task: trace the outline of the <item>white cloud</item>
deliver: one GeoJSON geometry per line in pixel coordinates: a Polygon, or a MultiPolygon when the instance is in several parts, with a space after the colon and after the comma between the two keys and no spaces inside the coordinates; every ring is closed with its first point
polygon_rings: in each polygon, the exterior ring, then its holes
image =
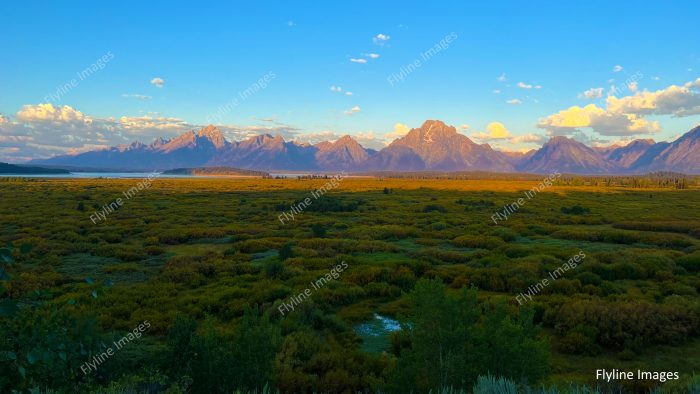
{"type": "Polygon", "coordinates": [[[344,112],[347,115],[351,116],[355,114],[360,112],[361,110],[359,106],[355,106],[350,109],[344,112]]]}
{"type": "Polygon", "coordinates": [[[487,129],[491,138],[500,139],[504,138],[508,138],[511,136],[510,131],[506,128],[504,124],[500,122],[492,122],[488,124],[487,129]]]}
{"type": "Polygon", "coordinates": [[[541,85],[537,85],[527,84],[523,82],[518,82],[516,86],[522,89],[541,89],[542,87],[541,85]]]}
{"type": "Polygon", "coordinates": [[[628,84],[628,89],[633,92],[636,92],[638,89],[638,83],[637,81],[633,81],[628,84]]]}
{"type": "Polygon", "coordinates": [[[698,78],[698,79],[694,81],[690,81],[684,84],[684,87],[689,88],[700,88],[700,78],[698,78]]]}
{"type": "Polygon", "coordinates": [[[165,82],[162,78],[158,77],[154,77],[156,78],[151,79],[150,83],[159,88],[161,88],[163,87],[165,82]]]}
{"type": "Polygon", "coordinates": [[[501,90],[500,89],[496,89],[491,92],[494,94],[500,94],[501,92],[501,90]]]}
{"type": "Polygon", "coordinates": [[[69,123],[73,124],[80,123],[90,123],[91,119],[87,117],[86,118],[82,112],[76,110],[69,106],[55,106],[49,103],[46,104],[30,105],[23,106],[16,116],[20,121],[29,122],[46,122],[69,123]]]}
{"type": "Polygon", "coordinates": [[[544,136],[530,133],[531,134],[528,134],[517,136],[512,137],[509,141],[509,142],[514,143],[522,143],[539,144],[543,143],[545,139],[544,136]]]}
{"type": "Polygon", "coordinates": [[[603,96],[604,88],[600,87],[602,88],[592,88],[587,90],[580,94],[579,93],[579,98],[595,99],[602,98],[603,96]]]}
{"type": "Polygon", "coordinates": [[[337,93],[342,93],[346,96],[353,96],[353,92],[349,91],[347,91],[343,93],[343,91],[342,87],[334,85],[330,87],[330,89],[331,91],[337,93]]]}
{"type": "Polygon", "coordinates": [[[406,125],[399,122],[397,122],[394,127],[393,131],[385,134],[385,138],[392,140],[399,138],[405,135],[411,130],[410,127],[406,125]]]}
{"type": "Polygon", "coordinates": [[[122,97],[127,98],[134,98],[140,100],[148,100],[152,98],[153,97],[145,95],[139,94],[122,94],[122,97]]]}
{"type": "Polygon", "coordinates": [[[507,127],[502,122],[492,122],[487,125],[487,132],[475,132],[469,137],[480,143],[492,143],[499,144],[506,141],[509,144],[541,144],[544,140],[544,136],[535,134],[513,135],[507,127]]]}
{"type": "Polygon", "coordinates": [[[55,106],[51,104],[24,105],[15,115],[15,119],[0,123],[0,146],[13,149],[4,151],[0,156],[0,160],[14,162],[44,157],[67,152],[71,149],[79,149],[88,145],[102,145],[105,136],[99,133],[109,130],[112,125],[110,120],[94,119],[69,106],[55,106]]]}
{"type": "Polygon", "coordinates": [[[128,116],[123,116],[119,118],[119,125],[125,130],[159,130],[175,132],[183,132],[193,127],[194,126],[182,119],[171,117],[162,117],[142,116],[138,117],[128,116]]]}
{"type": "Polygon", "coordinates": [[[350,61],[353,62],[363,64],[367,63],[367,60],[362,58],[350,58],[350,61]]]}
{"type": "Polygon", "coordinates": [[[391,37],[387,35],[380,33],[373,37],[373,41],[374,43],[379,45],[383,45],[390,40],[391,37]]]}
{"type": "Polygon", "coordinates": [[[522,101],[518,99],[509,99],[511,100],[507,100],[506,103],[512,105],[518,105],[522,104],[522,101]]]}
{"type": "Polygon", "coordinates": [[[11,142],[15,143],[19,142],[34,141],[34,137],[30,136],[24,136],[4,135],[0,135],[0,142],[5,142],[9,143],[11,142]]]}
{"type": "Polygon", "coordinates": [[[380,57],[380,55],[375,53],[370,53],[365,55],[366,56],[372,59],[376,59],[380,57]]]}
{"type": "Polygon", "coordinates": [[[613,68],[613,72],[619,72],[623,70],[624,69],[623,67],[619,65],[615,65],[613,68]]]}
{"type": "Polygon", "coordinates": [[[635,91],[638,87],[633,82],[627,85],[634,94],[618,98],[610,94],[605,101],[605,109],[591,103],[584,107],[574,106],[539,120],[537,127],[546,129],[549,135],[572,135],[576,133],[581,133],[581,128],[589,128],[602,136],[630,136],[655,133],[661,130],[658,122],[645,119],[646,115],[670,115],[676,117],[682,117],[700,114],[700,78],[680,86],[671,85],[666,88],[651,92],[646,90],[642,91],[635,91]]]}
{"type": "Polygon", "coordinates": [[[579,132],[581,128],[590,128],[601,135],[612,136],[621,136],[633,134],[649,134],[659,131],[659,126],[657,121],[650,122],[634,114],[627,114],[603,109],[593,104],[590,104],[584,107],[574,106],[539,120],[537,127],[546,129],[550,135],[570,135],[574,133],[579,132]]]}
{"type": "Polygon", "coordinates": [[[335,141],[343,136],[333,131],[327,130],[325,131],[317,132],[313,132],[295,135],[293,140],[299,143],[308,143],[314,145],[321,142],[328,141],[335,141]]]}
{"type": "MultiPolygon", "coordinates": [[[[70,106],[55,106],[51,104],[24,105],[16,114],[14,119],[2,117],[4,121],[0,122],[0,148],[9,148],[0,153],[0,161],[20,162],[38,158],[44,158],[59,154],[69,154],[131,143],[135,140],[150,144],[157,137],[172,138],[189,130],[198,129],[203,125],[194,124],[178,118],[153,115],[141,116],[122,116],[118,118],[101,118],[88,116],[70,106]]],[[[292,136],[299,130],[291,126],[276,124],[272,126],[247,126],[225,125],[219,126],[228,139],[240,139],[263,133],[278,134],[287,137],[292,136]]]]}
{"type": "MultiPolygon", "coordinates": [[[[220,125],[218,126],[221,131],[228,140],[238,140],[238,141],[262,134],[270,134],[274,136],[278,135],[289,141],[290,140],[298,139],[299,135],[299,129],[295,127],[278,123],[273,126],[257,125],[249,125],[245,126],[239,125],[220,125]]],[[[195,129],[202,127],[198,125],[191,127],[195,129]]]]}
{"type": "Polygon", "coordinates": [[[372,130],[365,132],[357,132],[352,135],[357,141],[361,145],[366,148],[371,148],[377,150],[381,149],[387,145],[389,141],[388,142],[384,139],[376,136],[372,130]]]}
{"type": "Polygon", "coordinates": [[[679,117],[700,114],[700,78],[695,81],[691,81],[681,86],[671,85],[666,88],[652,92],[645,90],[641,92],[637,92],[633,95],[620,98],[613,96],[607,98],[607,106],[610,111],[615,112],[647,115],[673,115],[679,117]]]}
{"type": "Polygon", "coordinates": [[[504,82],[508,79],[507,78],[505,73],[502,73],[498,78],[497,76],[497,80],[500,82],[504,82]]]}

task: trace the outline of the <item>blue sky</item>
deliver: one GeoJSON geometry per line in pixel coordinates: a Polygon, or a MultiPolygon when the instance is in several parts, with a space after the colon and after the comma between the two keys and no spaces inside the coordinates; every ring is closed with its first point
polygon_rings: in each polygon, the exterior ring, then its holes
{"type": "Polygon", "coordinates": [[[594,145],[641,137],[668,141],[699,123],[700,58],[697,27],[686,18],[700,13],[700,2],[641,4],[637,2],[508,2],[393,4],[360,1],[339,3],[303,2],[193,2],[174,5],[169,2],[4,2],[0,5],[2,48],[0,52],[0,159],[13,161],[80,151],[135,140],[149,142],[158,134],[169,138],[189,128],[206,124],[217,110],[238,97],[238,102],[215,118],[232,140],[266,131],[309,142],[349,134],[357,136],[362,144],[378,147],[428,119],[441,119],[475,140],[506,150],[523,150],[541,145],[551,135],[568,135],[594,145]],[[59,94],[59,88],[108,53],[110,59],[103,67],[59,94]],[[239,95],[266,75],[275,75],[267,84],[242,101],[239,95]],[[427,59],[420,56],[448,37],[450,42],[427,59]],[[422,65],[408,74],[405,69],[418,58],[422,65]],[[608,94],[622,100],[610,109],[608,94]],[[389,76],[402,74],[404,80],[391,84],[389,76]],[[160,87],[150,82],[156,77],[164,81],[160,87]],[[554,116],[575,106],[583,108],[554,116]]]}

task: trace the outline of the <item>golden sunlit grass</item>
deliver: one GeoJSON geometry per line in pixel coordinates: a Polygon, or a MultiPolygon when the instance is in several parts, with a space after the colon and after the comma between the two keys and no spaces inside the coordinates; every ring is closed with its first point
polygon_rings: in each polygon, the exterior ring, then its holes
{"type": "MultiPolygon", "coordinates": [[[[528,190],[538,185],[540,181],[520,180],[466,180],[374,178],[370,177],[347,177],[342,180],[334,191],[353,192],[360,192],[381,190],[385,188],[401,190],[412,190],[424,188],[437,190],[470,191],[516,192],[528,190]]],[[[150,189],[176,191],[241,191],[314,190],[328,183],[328,179],[276,179],[223,177],[219,178],[156,178],[150,189]]],[[[126,190],[136,185],[141,179],[61,179],[39,180],[32,182],[16,182],[15,184],[30,187],[41,187],[49,182],[54,186],[68,189],[81,188],[94,188],[126,190]]],[[[677,189],[661,188],[634,188],[614,186],[563,186],[555,185],[544,189],[548,192],[565,192],[570,191],[593,192],[617,192],[633,190],[675,191],[677,189]]]]}

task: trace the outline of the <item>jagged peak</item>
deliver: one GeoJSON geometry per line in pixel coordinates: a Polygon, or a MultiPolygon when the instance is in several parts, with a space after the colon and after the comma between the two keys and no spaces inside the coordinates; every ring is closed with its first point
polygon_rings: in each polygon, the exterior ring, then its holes
{"type": "Polygon", "coordinates": [[[210,124],[210,125],[207,126],[199,130],[200,131],[196,134],[199,136],[223,136],[219,128],[210,124]]]}
{"type": "Polygon", "coordinates": [[[196,134],[194,130],[190,130],[172,139],[171,142],[185,140],[194,140],[196,136],[196,134]]]}
{"type": "Polygon", "coordinates": [[[279,143],[284,144],[285,142],[284,138],[280,135],[272,135],[268,133],[252,136],[245,140],[244,143],[261,145],[275,143],[279,143]]]}
{"type": "Polygon", "coordinates": [[[357,144],[357,142],[352,136],[348,135],[344,135],[335,141],[335,144],[341,144],[345,145],[350,144],[357,144]]]}
{"type": "Polygon", "coordinates": [[[453,134],[457,134],[457,130],[454,126],[450,126],[439,120],[426,120],[419,129],[422,133],[426,133],[430,132],[432,136],[433,135],[442,134],[452,135],[453,134]]]}
{"type": "Polygon", "coordinates": [[[282,141],[283,142],[285,141],[283,137],[281,135],[277,134],[278,135],[274,135],[267,133],[262,135],[261,134],[262,140],[282,141]]]}
{"type": "Polygon", "coordinates": [[[573,139],[565,136],[554,136],[550,138],[547,143],[551,143],[570,142],[578,142],[573,139]]]}
{"type": "Polygon", "coordinates": [[[425,120],[421,127],[422,128],[431,128],[429,127],[438,128],[447,128],[451,127],[447,125],[443,122],[439,120],[432,120],[428,119],[430,120],[425,120]]]}
{"type": "Polygon", "coordinates": [[[326,141],[322,141],[312,145],[320,149],[326,148],[332,146],[333,144],[332,142],[326,141]]]}
{"type": "Polygon", "coordinates": [[[648,145],[652,145],[656,143],[653,139],[636,139],[626,142],[618,142],[614,144],[609,146],[609,148],[621,148],[629,146],[648,145]]]}
{"type": "Polygon", "coordinates": [[[690,138],[700,138],[700,125],[697,125],[690,130],[679,138],[678,139],[678,140],[690,138]]]}
{"type": "Polygon", "coordinates": [[[120,144],[115,147],[118,151],[125,151],[139,149],[145,146],[142,142],[138,141],[134,141],[129,144],[120,144]]]}
{"type": "Polygon", "coordinates": [[[226,145],[226,141],[224,135],[218,127],[211,125],[209,125],[199,130],[197,137],[201,138],[205,138],[209,140],[218,150],[226,145]]]}

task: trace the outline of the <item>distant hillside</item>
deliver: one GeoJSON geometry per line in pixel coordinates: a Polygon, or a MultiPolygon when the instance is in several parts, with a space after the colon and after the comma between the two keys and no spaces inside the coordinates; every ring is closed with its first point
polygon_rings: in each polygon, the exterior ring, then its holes
{"type": "Polygon", "coordinates": [[[264,177],[269,175],[269,173],[265,172],[227,167],[199,167],[195,168],[178,168],[164,171],[163,174],[168,175],[194,175],[211,176],[216,175],[239,176],[264,177]]]}
{"type": "Polygon", "coordinates": [[[611,174],[622,172],[617,166],[607,160],[597,151],[587,146],[582,143],[563,136],[557,136],[552,138],[541,148],[520,164],[519,170],[534,173],[546,173],[556,171],[563,173],[598,174],[606,173],[611,174]]]}
{"type": "Polygon", "coordinates": [[[68,174],[71,172],[65,169],[47,168],[33,166],[15,165],[7,163],[0,162],[0,174],[68,174]]]}

